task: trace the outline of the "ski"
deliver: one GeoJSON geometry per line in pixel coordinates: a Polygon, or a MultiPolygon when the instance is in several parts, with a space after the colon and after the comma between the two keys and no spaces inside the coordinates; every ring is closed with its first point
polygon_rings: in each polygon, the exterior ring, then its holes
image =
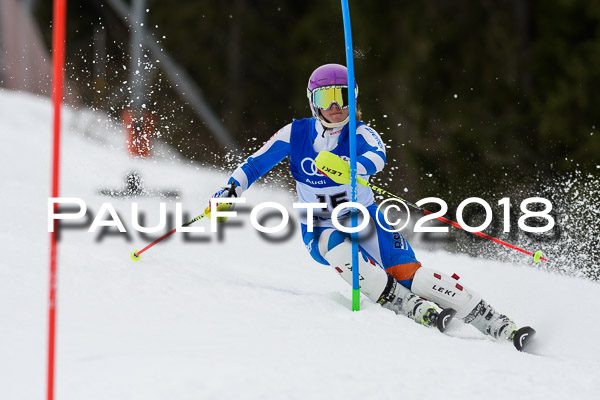
{"type": "Polygon", "coordinates": [[[446,329],[448,325],[453,318],[457,312],[457,311],[451,308],[446,308],[440,312],[437,318],[436,325],[438,329],[440,332],[444,332],[446,329]]]}
{"type": "MultiPolygon", "coordinates": [[[[450,322],[456,313],[453,309],[447,309],[440,314],[436,323],[439,330],[447,335],[451,337],[467,340],[490,341],[494,341],[500,343],[504,343],[504,340],[494,339],[487,335],[480,336],[476,337],[459,335],[452,329],[448,332],[445,332],[449,322],[450,322]],[[448,315],[445,315],[446,319],[445,322],[442,321],[446,310],[449,310],[448,315]]],[[[525,350],[536,334],[536,330],[528,326],[526,326],[514,331],[513,335],[506,342],[512,342],[515,348],[519,351],[525,352],[538,355],[542,355],[525,350]]]]}
{"type": "Polygon", "coordinates": [[[513,339],[513,343],[516,349],[522,352],[525,348],[534,337],[536,332],[532,327],[527,326],[519,329],[514,332],[513,339]]]}

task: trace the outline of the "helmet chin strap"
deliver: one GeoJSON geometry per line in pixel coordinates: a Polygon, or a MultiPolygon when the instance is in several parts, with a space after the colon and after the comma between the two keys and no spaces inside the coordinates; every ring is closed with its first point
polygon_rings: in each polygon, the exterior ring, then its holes
{"type": "Polygon", "coordinates": [[[319,119],[324,127],[329,129],[334,128],[342,127],[343,126],[349,122],[349,116],[341,122],[333,123],[326,121],[324,117],[321,115],[319,119]]]}

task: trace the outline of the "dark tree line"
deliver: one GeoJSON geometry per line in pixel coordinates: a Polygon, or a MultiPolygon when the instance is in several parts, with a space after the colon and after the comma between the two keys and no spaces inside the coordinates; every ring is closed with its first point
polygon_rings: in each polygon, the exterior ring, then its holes
{"type": "MultiPolygon", "coordinates": [[[[582,0],[530,1],[521,0],[429,2],[380,0],[350,2],[355,52],[356,76],[360,89],[359,102],[366,122],[370,122],[390,145],[388,170],[380,178],[392,190],[408,189],[414,199],[427,195],[462,198],[468,195],[496,195],[519,182],[542,182],[576,169],[596,173],[600,158],[597,105],[600,101],[600,3],[582,0]]],[[[250,151],[292,119],[310,115],[304,91],[309,74],[320,64],[330,62],[345,63],[343,28],[339,1],[251,1],[245,0],[215,1],[189,0],[173,2],[148,0],[147,27],[203,89],[208,101],[238,142],[250,151]]],[[[128,64],[128,28],[104,1],[69,2],[68,73],[86,103],[116,114],[128,101],[123,82],[128,77],[122,66],[128,64]],[[94,67],[94,32],[101,26],[106,34],[106,65],[101,77],[94,67]]],[[[205,126],[175,94],[157,65],[147,79],[147,95],[157,115],[163,137],[192,159],[214,162],[215,144],[205,126]]],[[[51,2],[41,2],[36,13],[50,43],[51,2]]]]}

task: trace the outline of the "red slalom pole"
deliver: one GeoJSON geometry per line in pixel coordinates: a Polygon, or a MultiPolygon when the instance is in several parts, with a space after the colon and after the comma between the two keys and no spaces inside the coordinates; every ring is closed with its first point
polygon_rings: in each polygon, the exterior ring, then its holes
{"type": "MultiPolygon", "coordinates": [[[[155,245],[176,232],[177,228],[176,228],[163,235],[149,244],[141,250],[136,250],[130,253],[130,256],[132,260],[136,261],[140,260],[140,255],[155,245]]],[[[199,220],[210,214],[210,208],[206,208],[204,213],[185,223],[181,226],[186,227],[199,220]]]]}
{"type": "MultiPolygon", "coordinates": [[[[520,248],[516,246],[486,234],[482,232],[469,232],[471,233],[505,246],[531,256],[535,255],[534,253],[520,248]]],[[[462,226],[456,222],[448,219],[444,217],[436,217],[436,219],[447,223],[457,228],[464,230],[462,226]]],[[[423,213],[428,215],[433,213],[427,210],[417,207],[417,209],[420,209],[423,213]]],[[[548,259],[544,257],[540,256],[539,259],[544,261],[548,261],[548,259]]]]}
{"type": "MultiPolygon", "coordinates": [[[[54,109],[53,134],[52,177],[51,196],[55,198],[59,196],[60,148],[60,128],[64,78],[65,47],[66,27],[66,10],[67,0],[54,0],[53,17],[52,63],[53,67],[52,84],[52,98],[54,109]]],[[[49,283],[48,328],[48,353],[47,376],[47,400],[54,400],[55,352],[56,292],[57,270],[57,255],[56,222],[54,220],[54,228],[50,235],[50,260],[49,283]]],[[[54,202],[54,213],[57,213],[57,204],[54,202]]]]}
{"type": "MultiPolygon", "coordinates": [[[[541,255],[541,251],[534,253],[520,248],[504,241],[481,232],[477,232],[467,231],[473,234],[510,248],[531,256],[533,256],[535,262],[539,262],[540,260],[549,261],[549,260],[541,255]]],[[[361,178],[359,181],[360,184],[370,188],[375,191],[384,195],[398,199],[405,203],[407,205],[428,215],[433,213],[411,202],[407,201],[400,197],[376,186],[361,178]]],[[[454,221],[441,216],[435,218],[455,227],[466,231],[461,225],[454,221]]]]}
{"type": "MultiPolygon", "coordinates": [[[[541,255],[541,251],[534,253],[520,248],[516,246],[481,232],[477,232],[467,231],[473,234],[510,248],[531,256],[533,256],[535,263],[540,260],[549,261],[549,260],[541,255]]],[[[400,197],[376,186],[363,179],[359,179],[360,184],[370,188],[375,191],[384,195],[398,199],[407,205],[428,215],[433,213],[411,202],[407,201],[400,197]]],[[[435,218],[441,221],[449,224],[455,227],[466,231],[461,225],[454,221],[441,216],[435,218]]]]}
{"type": "Polygon", "coordinates": [[[163,235],[149,244],[141,250],[137,250],[133,251],[130,255],[132,259],[132,260],[137,261],[139,260],[142,253],[143,253],[155,245],[176,232],[176,228],[163,235]]]}
{"type": "MultiPolygon", "coordinates": [[[[322,174],[327,176],[337,183],[346,184],[350,181],[349,176],[349,169],[347,163],[337,155],[326,151],[321,151],[315,160],[318,169],[322,174]]],[[[405,200],[401,197],[389,192],[370,183],[364,179],[358,176],[357,181],[360,185],[370,188],[374,191],[389,197],[398,199],[408,206],[422,212],[427,215],[433,214],[431,212],[411,202],[405,200]]],[[[541,255],[541,250],[534,253],[528,251],[481,232],[474,232],[468,231],[471,233],[531,256],[533,256],[534,262],[545,261],[549,260],[541,255]]],[[[466,231],[461,225],[456,222],[443,217],[435,218],[458,228],[466,231]]]]}

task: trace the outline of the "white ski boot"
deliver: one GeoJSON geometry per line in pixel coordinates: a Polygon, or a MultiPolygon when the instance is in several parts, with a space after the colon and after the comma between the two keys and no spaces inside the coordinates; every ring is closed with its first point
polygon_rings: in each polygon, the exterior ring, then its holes
{"type": "MultiPolygon", "coordinates": [[[[459,282],[459,276],[455,274],[448,276],[443,273],[429,268],[421,267],[414,276],[411,290],[420,296],[434,301],[444,307],[451,307],[457,310],[456,317],[461,319],[466,323],[470,323],[483,333],[499,340],[512,341],[520,351],[524,346],[516,342],[520,337],[516,339],[517,327],[515,323],[505,315],[496,312],[494,308],[482,299],[481,295],[459,282]]],[[[530,328],[522,331],[519,335],[529,332],[528,340],[532,339],[534,331],[530,328]]]]}
{"type": "Polygon", "coordinates": [[[463,319],[465,323],[470,323],[483,333],[491,336],[497,339],[512,341],[517,328],[516,324],[506,316],[495,311],[493,307],[483,300],[481,300],[479,304],[463,319]]]}
{"type": "Polygon", "coordinates": [[[447,325],[457,312],[451,308],[441,309],[434,303],[423,299],[412,292],[396,281],[394,277],[388,274],[388,284],[377,302],[385,308],[389,309],[398,314],[404,315],[412,319],[416,322],[429,327],[437,327],[441,332],[445,331],[447,325]]]}

